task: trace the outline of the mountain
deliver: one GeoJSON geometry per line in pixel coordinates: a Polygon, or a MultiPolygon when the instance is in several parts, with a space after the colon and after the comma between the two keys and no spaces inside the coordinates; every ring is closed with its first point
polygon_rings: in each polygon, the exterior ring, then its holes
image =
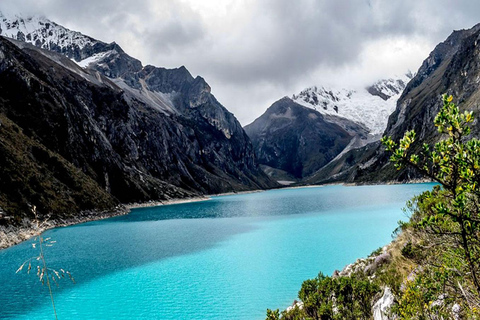
{"type": "MultiPolygon", "coordinates": [[[[480,89],[477,82],[480,77],[480,52],[478,45],[480,38],[480,23],[471,29],[455,31],[443,42],[437,45],[422,64],[415,76],[408,84],[398,101],[396,108],[389,118],[384,134],[398,141],[407,130],[416,130],[419,143],[411,147],[419,151],[422,143],[434,144],[440,137],[433,123],[435,117],[442,105],[442,94],[451,94],[462,110],[471,110],[478,116],[480,101],[480,89]]],[[[359,182],[382,182],[394,180],[407,181],[412,179],[421,178],[417,173],[409,169],[397,171],[388,162],[388,156],[378,142],[362,149],[347,153],[309,180],[308,183],[319,183],[336,181],[359,182]],[[350,164],[345,165],[347,157],[351,159],[350,164]],[[338,169],[333,172],[333,167],[338,169]]],[[[472,136],[480,138],[480,128],[477,121],[472,128],[472,136]]]]}
{"type": "Polygon", "coordinates": [[[9,215],[13,215],[20,219],[29,209],[29,205],[36,205],[40,213],[61,216],[89,209],[108,209],[119,203],[166,199],[216,193],[269,188],[277,185],[259,169],[250,140],[235,117],[216,100],[204,79],[198,76],[194,78],[185,67],[169,69],[146,66],[128,55],[115,43],[107,44],[62,27],[44,18],[5,17],[0,15],[1,33],[23,41],[0,39],[0,145],[3,151],[0,158],[0,177],[0,207],[9,215]]]}
{"type": "MultiPolygon", "coordinates": [[[[352,142],[354,138],[350,133],[337,124],[327,121],[324,116],[319,112],[301,105],[286,97],[276,102],[261,116],[252,123],[245,126],[245,130],[251,139],[259,162],[263,165],[265,171],[280,182],[286,184],[300,180],[316,171],[333,159],[352,142]]],[[[367,135],[366,130],[362,127],[350,122],[351,129],[355,128],[359,132],[363,132],[363,138],[367,135]]]]}
{"type": "MultiPolygon", "coordinates": [[[[366,88],[357,89],[331,88],[314,86],[306,89],[290,98],[284,98],[276,102],[261,116],[252,123],[244,128],[251,139],[259,162],[266,173],[283,184],[304,181],[334,160],[351,150],[357,149],[380,138],[380,133],[386,128],[388,116],[394,109],[396,101],[413,75],[408,72],[405,76],[394,79],[381,80],[366,88]]],[[[352,165],[354,159],[349,158],[348,165],[352,165]]]]}
{"type": "Polygon", "coordinates": [[[404,76],[380,80],[368,87],[358,89],[336,88],[321,86],[315,86],[308,88],[293,96],[294,101],[304,106],[318,110],[321,114],[344,118],[365,126],[369,130],[370,134],[375,135],[381,134],[385,129],[389,115],[395,110],[396,102],[407,84],[413,76],[412,72],[408,72],[404,76]]]}

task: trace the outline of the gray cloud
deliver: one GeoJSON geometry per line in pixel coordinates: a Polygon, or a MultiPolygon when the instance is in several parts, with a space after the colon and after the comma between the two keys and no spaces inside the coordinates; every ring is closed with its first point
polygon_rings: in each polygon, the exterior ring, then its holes
{"type": "Polygon", "coordinates": [[[149,64],[168,67],[186,66],[194,75],[199,74],[206,78],[217,98],[245,124],[251,121],[276,100],[286,94],[290,95],[306,86],[328,83],[334,78],[345,84],[352,82],[354,74],[356,82],[371,81],[374,77],[391,75],[390,69],[403,70],[416,69],[437,43],[444,40],[452,30],[470,27],[479,22],[480,2],[473,0],[409,0],[399,1],[377,0],[223,0],[215,2],[211,0],[123,0],[79,0],[1,0],[0,10],[23,12],[27,14],[41,14],[63,25],[107,42],[116,41],[130,54],[149,64]]]}

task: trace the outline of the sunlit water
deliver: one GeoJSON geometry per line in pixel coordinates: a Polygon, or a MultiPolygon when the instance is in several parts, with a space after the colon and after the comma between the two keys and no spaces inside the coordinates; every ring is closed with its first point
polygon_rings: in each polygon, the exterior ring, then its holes
{"type": "MultiPolygon", "coordinates": [[[[58,242],[52,247],[48,247],[45,254],[49,267],[67,269],[75,276],[76,284],[63,280],[53,289],[59,319],[264,319],[266,308],[285,308],[295,299],[303,280],[315,277],[319,271],[330,274],[391,241],[391,233],[397,226],[397,220],[407,219],[402,210],[406,201],[414,195],[431,188],[431,184],[346,187],[334,186],[279,190],[250,194],[215,197],[209,201],[139,209],[126,216],[51,230],[44,234],[58,242]]],[[[14,273],[23,261],[38,252],[29,241],[0,252],[0,319],[54,319],[48,291],[32,274],[14,273]]]]}

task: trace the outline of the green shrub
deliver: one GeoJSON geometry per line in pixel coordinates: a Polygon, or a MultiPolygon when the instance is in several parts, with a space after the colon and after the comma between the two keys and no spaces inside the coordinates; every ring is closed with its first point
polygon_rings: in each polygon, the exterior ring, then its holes
{"type": "Polygon", "coordinates": [[[415,276],[415,280],[408,282],[403,293],[398,297],[397,312],[403,319],[439,317],[451,318],[453,304],[459,304],[464,315],[473,318],[480,302],[480,209],[478,205],[480,201],[480,141],[474,138],[467,139],[471,131],[470,126],[474,119],[471,112],[466,111],[462,113],[452,101],[453,97],[444,95],[442,108],[435,118],[434,123],[440,133],[445,134],[446,138],[437,142],[433,148],[424,144],[420,153],[412,152],[418,142],[414,131],[408,131],[397,144],[389,137],[384,137],[382,141],[388,151],[392,152],[391,160],[398,169],[407,165],[415,168],[426,176],[439,183],[433,190],[425,192],[411,200],[407,205],[413,213],[409,222],[402,228],[408,228],[421,243],[417,248],[408,243],[401,253],[408,258],[417,258],[421,266],[415,276]]]}

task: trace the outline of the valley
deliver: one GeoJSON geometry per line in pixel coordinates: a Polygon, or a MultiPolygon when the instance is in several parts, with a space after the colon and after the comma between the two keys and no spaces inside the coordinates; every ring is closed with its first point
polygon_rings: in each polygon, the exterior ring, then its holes
{"type": "MultiPolygon", "coordinates": [[[[0,260],[4,286],[0,290],[0,319],[49,319],[55,295],[59,312],[68,318],[258,319],[264,318],[267,307],[267,320],[361,318],[377,320],[430,318],[477,319],[478,315],[479,226],[478,213],[480,159],[478,114],[480,107],[480,24],[454,31],[435,46],[417,70],[392,73],[407,64],[397,53],[417,48],[419,36],[432,36],[423,29],[414,35],[390,25],[396,19],[367,19],[347,28],[343,19],[339,29],[317,28],[310,18],[329,10],[302,10],[302,15],[294,15],[282,4],[265,19],[253,19],[255,11],[239,19],[233,5],[220,9],[216,6],[203,11],[193,6],[178,11],[166,6],[139,17],[134,11],[97,21],[99,26],[112,25],[103,35],[119,30],[119,41],[104,41],[66,27],[42,15],[14,14],[0,5],[0,260]],[[70,284],[49,290],[28,278],[29,271],[12,278],[20,259],[42,246],[43,236],[58,238],[62,243],[46,250],[53,264],[67,265],[78,275],[79,285],[70,284]],[[276,21],[288,30],[269,27],[250,30],[251,25],[276,21]],[[219,27],[216,22],[221,11],[236,16],[219,27]],[[398,39],[394,46],[378,46],[387,39],[398,39]],[[187,52],[185,65],[174,58],[182,52],[187,52]],[[248,124],[237,120],[246,116],[259,115],[248,124]],[[321,38],[332,34],[332,38],[312,42],[311,33],[321,38]],[[147,18],[171,25],[150,25],[147,18]],[[128,50],[140,55],[142,59],[129,55],[128,50]],[[146,55],[146,47],[158,50],[146,55]],[[385,53],[393,60],[385,64],[385,53]],[[294,31],[298,22],[304,29],[294,31]]],[[[368,14],[387,13],[369,1],[368,14]]]]}

